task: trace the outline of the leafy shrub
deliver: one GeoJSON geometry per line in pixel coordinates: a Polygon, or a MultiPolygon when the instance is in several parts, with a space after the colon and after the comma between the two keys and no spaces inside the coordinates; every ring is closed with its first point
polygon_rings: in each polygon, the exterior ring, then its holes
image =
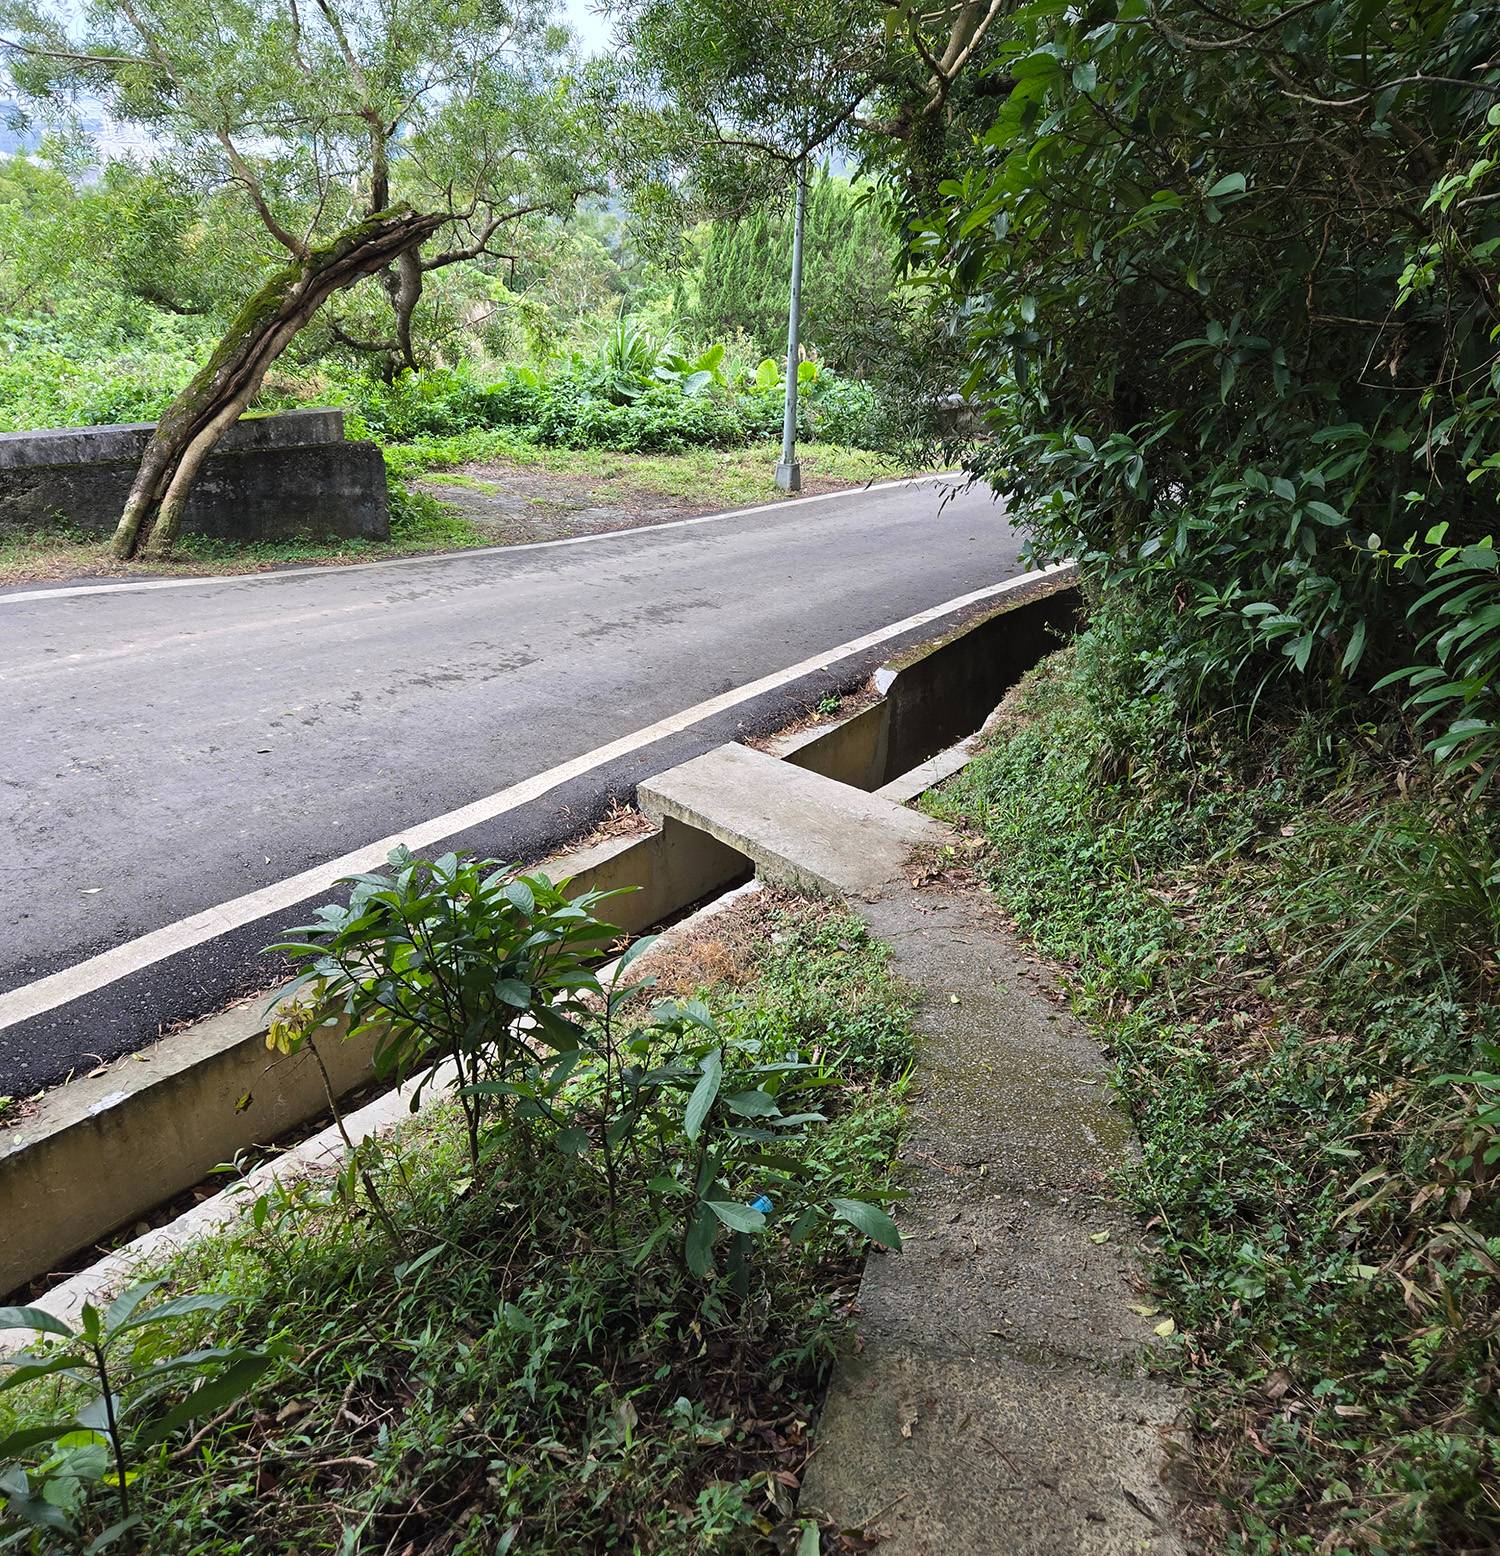
{"type": "Polygon", "coordinates": [[[820,440],[849,447],[876,448],[881,445],[876,424],[877,394],[873,385],[859,380],[830,376],[824,375],[810,401],[807,412],[812,435],[820,440]]]}
{"type": "MultiPolygon", "coordinates": [[[[622,985],[621,977],[652,941],[639,939],[618,962],[612,985],[603,988],[590,968],[614,930],[591,911],[609,894],[589,891],[573,898],[543,875],[523,875],[492,860],[461,860],[451,853],[429,863],[397,849],[388,872],[351,877],[349,903],[329,905],[271,949],[305,966],[285,991],[267,1042],[287,1052],[320,1029],[342,1022],[345,1038],[374,1034],[376,1072],[396,1085],[418,1077],[412,1105],[445,1062],[464,1116],[472,1170],[481,1171],[484,1128],[548,1128],[557,1149],[582,1160],[597,1149],[608,1193],[613,1241],[626,1168],[633,1196],[657,1207],[660,1227],[681,1221],[683,1254],[694,1275],[711,1273],[713,1245],[722,1227],[732,1231],[740,1279],[749,1270],[744,1238],[765,1229],[769,1199],[758,1209],[735,1197],[752,1167],[783,1201],[806,1185],[789,1148],[824,1115],[805,1106],[782,1110],[781,1101],[807,1097],[832,1083],[832,1059],[806,1059],[784,1032],[778,1045],[720,1030],[701,1001],[662,1006],[632,1030],[621,1019],[650,987],[650,979],[622,985]]],[[[830,1212],[889,1246],[900,1246],[894,1227],[877,1207],[803,1197],[795,1206],[804,1237],[818,1216],[830,1212]]],[[[398,1242],[389,1209],[371,1181],[370,1200],[398,1242]]]]}
{"type": "Polygon", "coordinates": [[[537,1052],[541,1045],[562,1056],[577,1049],[582,1010],[575,991],[596,986],[586,968],[613,929],[590,912],[607,894],[589,892],[572,899],[543,875],[523,875],[493,860],[461,860],[451,853],[429,863],[399,849],[390,856],[390,873],[367,873],[349,879],[350,901],[319,908],[314,923],[297,928],[271,949],[305,966],[283,993],[284,1010],[272,1027],[269,1042],[288,1051],[316,1028],[344,1020],[346,1038],[373,1033],[376,1074],[395,1085],[420,1075],[414,1105],[440,1059],[451,1066],[476,1169],[479,1163],[481,1117],[489,1110],[506,1117],[514,1106],[523,1118],[543,1116],[568,1070],[537,1052]],[[312,993],[310,1005],[293,1000],[304,987],[312,993]]]}
{"type": "Polygon", "coordinates": [[[403,372],[389,385],[372,380],[357,380],[354,385],[359,413],[369,432],[382,441],[402,442],[420,438],[450,436],[481,428],[524,426],[534,421],[543,393],[537,374],[527,369],[511,368],[488,382],[469,366],[457,369],[436,368],[420,372],[403,372]]]}
{"type": "MultiPolygon", "coordinates": [[[[758,1548],[771,1522],[787,1526],[786,1474],[805,1459],[805,1432],[843,1331],[855,1254],[868,1233],[892,1236],[877,1204],[887,1195],[901,1115],[897,1095],[801,1047],[839,1002],[868,1013],[902,1006],[865,931],[809,903],[776,907],[765,923],[769,953],[739,1002],[727,988],[655,1008],[637,951],[610,985],[578,983],[590,1013],[571,1079],[539,1116],[523,1117],[523,1098],[489,1094],[482,1170],[476,1173],[462,1109],[444,1102],[363,1158],[403,1235],[374,1240],[352,1184],[358,1161],[331,1177],[285,1178],[250,1203],[242,1223],[173,1263],[174,1283],[215,1283],[215,1346],[228,1357],[268,1333],[274,1372],[254,1406],[235,1406],[207,1356],[204,1384],[186,1396],[195,1430],[186,1443],[155,1436],[129,1489],[134,1530],[100,1530],[117,1512],[90,1480],[70,1512],[82,1548],[106,1549],[128,1534],[138,1549],[294,1552],[341,1542],[351,1528],[380,1528],[381,1541],[472,1556],[521,1547],[549,1552],[614,1549],[623,1528],[642,1555],[758,1548]],[[772,1004],[785,1016],[779,1030],[747,1026],[744,1011],[772,1004]],[[275,1496],[246,1494],[269,1464],[277,1466],[275,1496]],[[829,984],[806,1009],[797,992],[804,978],[829,984]],[[784,1423],[764,1445],[745,1419],[784,1423]],[[613,1149],[620,1176],[611,1195],[601,1159],[613,1149]]],[[[0,1439],[55,1421],[46,1379],[0,1398],[0,1439]]],[[[0,1482],[0,1520],[8,1497],[42,1492],[56,1452],[46,1434],[0,1482]]],[[[135,1355],[144,1385],[192,1372],[152,1374],[157,1348],[135,1355]]],[[[509,896],[492,914],[511,947],[515,902],[509,896]]],[[[409,907],[434,883],[425,863],[412,877],[409,907]]],[[[476,998],[485,1003],[495,990],[473,965],[476,998]]],[[[392,912],[401,944],[408,916],[392,912]]]]}
{"type": "MultiPolygon", "coordinates": [[[[123,1538],[140,1520],[132,1510],[133,1460],[186,1425],[234,1404],[272,1364],[273,1355],[264,1350],[237,1346],[198,1348],[178,1354],[161,1353],[159,1332],[188,1315],[220,1311],[231,1299],[221,1295],[188,1295],[144,1306],[161,1282],[149,1282],[128,1288],[103,1311],[85,1302],[77,1330],[44,1310],[28,1307],[0,1307],[0,1330],[30,1329],[46,1337],[36,1348],[3,1359],[0,1393],[49,1378],[82,1388],[84,1402],[65,1420],[29,1425],[0,1437],[0,1535],[77,1537],[77,1519],[91,1490],[102,1484],[111,1485],[121,1517],[88,1547],[95,1552],[123,1538]],[[22,1461],[45,1447],[45,1455],[29,1469],[22,1461]],[[172,1403],[168,1401],[190,1380],[198,1385],[172,1403]]],[[[14,1548],[15,1538],[0,1542],[14,1548]]]]}
{"type": "Polygon", "coordinates": [[[1487,789],[1500,765],[1500,597],[1500,558],[1489,535],[1468,546],[1443,546],[1449,526],[1440,523],[1427,533],[1427,544],[1441,548],[1430,559],[1420,558],[1411,541],[1396,563],[1399,568],[1420,560],[1430,561],[1426,576],[1431,587],[1409,606],[1408,618],[1429,628],[1418,645],[1423,660],[1390,674],[1380,685],[1403,684],[1409,688],[1405,706],[1416,714],[1416,727],[1430,732],[1426,748],[1441,765],[1472,775],[1475,796],[1487,789]]]}
{"type": "Polygon", "coordinates": [[[726,447],[745,441],[745,426],[733,405],[713,395],[685,395],[680,389],[663,385],[648,387],[624,403],[616,404],[591,392],[587,385],[570,376],[551,383],[534,427],[540,441],[576,448],[599,447],[629,452],[675,452],[694,446],[726,447]]]}
{"type": "MultiPolygon", "coordinates": [[[[1436,753],[1476,751],[1463,698],[1438,695],[1459,650],[1415,604],[1434,583],[1422,561],[1400,571],[1390,559],[1405,535],[1446,524],[1449,545],[1473,549],[1493,530],[1493,478],[1500,469],[1500,370],[1487,265],[1496,253],[1499,124],[1488,11],[1478,4],[1443,4],[1416,27],[1399,6],[1289,6],[1254,0],[1219,6],[1172,0],[1105,20],[1056,0],[1013,10],[989,34],[991,86],[964,105],[950,143],[952,177],[933,180],[929,150],[907,171],[913,251],[966,353],[967,392],[984,403],[990,437],[969,454],[1024,509],[1043,548],[1077,557],[1156,603],[1163,640],[1182,652],[1183,687],[1198,707],[1265,707],[1269,691],[1367,716],[1383,675],[1418,663],[1434,673],[1417,711],[1444,708],[1436,753]]],[[[1469,619],[1493,644],[1500,636],[1480,612],[1469,619]]]]}

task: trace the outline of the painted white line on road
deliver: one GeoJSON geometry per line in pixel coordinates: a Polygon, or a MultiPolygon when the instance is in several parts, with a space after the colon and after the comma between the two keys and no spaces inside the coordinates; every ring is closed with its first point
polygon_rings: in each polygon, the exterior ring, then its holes
{"type": "Polygon", "coordinates": [[[585,544],[708,524],[773,512],[790,512],[804,505],[951,479],[960,472],[937,472],[709,514],[553,540],[476,548],[454,552],[420,554],[360,564],[313,566],[240,574],[228,574],[77,585],[0,594],[0,606],[93,595],[142,592],[217,584],[280,581],[311,576],[334,577],[379,569],[515,554],[585,544]]]}
{"type": "Polygon", "coordinates": [[[329,889],[340,877],[378,867],[399,843],[418,850],[484,823],[590,771],[834,663],[974,605],[1014,592],[1058,571],[1066,564],[1053,564],[944,602],[690,707],[458,809],[409,826],[389,836],[304,871],[148,933],[65,969],[0,996],[0,1031],[58,1007],[165,958],[232,931],[329,889]]]}

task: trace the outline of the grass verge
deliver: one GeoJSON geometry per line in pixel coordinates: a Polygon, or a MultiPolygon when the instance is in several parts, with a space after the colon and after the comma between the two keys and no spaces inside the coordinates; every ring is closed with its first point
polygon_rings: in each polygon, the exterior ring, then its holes
{"type": "MultiPolygon", "coordinates": [[[[509,1127],[489,1135],[482,1175],[470,1166],[461,1122],[440,1107],[395,1140],[374,1170],[412,1246],[394,1249],[351,1182],[320,1185],[269,1204],[249,1225],[168,1268],[170,1287],[228,1298],[222,1312],[183,1319],[173,1346],[273,1345],[279,1358],[250,1395],[139,1455],[133,1489],[140,1520],[121,1547],[164,1553],[380,1552],[443,1553],[711,1552],[784,1549],[818,1399],[855,1289],[863,1246],[846,1226],[828,1224],[803,1239],[773,1217],[744,1288],[725,1275],[691,1278],[644,1196],[626,1205],[612,1246],[605,1195],[596,1171],[544,1133],[509,1127]]],[[[704,999],[728,1048],[745,1043],[767,1064],[799,1055],[825,1067],[821,1124],[798,1139],[816,1193],[885,1195],[901,1126],[901,1083],[910,1063],[909,1003],[860,921],[830,906],[766,893],[751,897],[656,962],[660,993],[704,999]]],[[[26,1384],[30,1421],[77,1407],[73,1384],[26,1384]]],[[[106,1487],[82,1507],[80,1549],[111,1517],[106,1487]]],[[[137,1372],[161,1358],[146,1330],[130,1363],[137,1372]]],[[[748,1178],[732,1187],[748,1200],[762,1185],[748,1178]]]]}
{"type": "MultiPolygon", "coordinates": [[[[710,508],[739,506],[785,498],[774,482],[780,447],[764,441],[734,449],[694,448],[671,454],[624,453],[591,448],[573,449],[529,443],[503,431],[480,431],[455,437],[393,447],[386,451],[395,473],[404,478],[421,473],[498,464],[540,473],[585,486],[602,501],[670,500],[710,508]]],[[[806,490],[859,485],[912,473],[907,467],[881,454],[824,443],[800,444],[799,455],[806,490]]]]}
{"type": "Polygon", "coordinates": [[[1024,933],[1067,970],[1074,1006],[1109,1045],[1144,1148],[1123,1184],[1156,1238],[1151,1267],[1183,1376],[1195,1387],[1197,1454],[1209,1547],[1263,1553],[1479,1552],[1500,1549],[1500,1226],[1494,1189],[1500,1137],[1495,948],[1500,905],[1497,835],[1469,811],[1452,811],[1376,763],[1372,731],[1341,736],[1304,718],[1246,742],[1220,728],[1187,728],[1166,694],[1129,686],[1145,645],[1106,612],[1075,646],[1046,660],[1013,697],[992,748],[928,803],[934,813],[983,833],[990,884],[1024,933]]]}

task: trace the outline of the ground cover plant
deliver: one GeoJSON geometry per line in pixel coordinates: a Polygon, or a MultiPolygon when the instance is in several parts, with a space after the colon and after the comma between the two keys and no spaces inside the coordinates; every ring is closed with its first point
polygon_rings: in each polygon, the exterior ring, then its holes
{"type": "MultiPolygon", "coordinates": [[[[469,488],[484,493],[504,489],[497,477],[514,472],[533,472],[568,482],[573,489],[599,501],[635,508],[648,504],[726,507],[774,498],[775,445],[760,444],[738,449],[696,449],[674,454],[633,454],[593,449],[551,449],[515,442],[504,434],[477,433],[453,439],[426,440],[387,450],[387,460],[395,459],[402,470],[432,475],[428,486],[446,490],[469,488]]],[[[881,454],[827,443],[799,444],[805,491],[858,485],[913,473],[912,466],[881,454]]]]}
{"type": "MultiPolygon", "coordinates": [[[[761,893],[656,960],[640,959],[602,988],[585,977],[584,948],[599,926],[542,880],[455,861],[396,860],[381,881],[295,939],[341,970],[325,988],[314,980],[272,1034],[278,1046],[332,1040],[318,1024],[325,1010],[399,1008],[387,1055],[399,1073],[431,1050],[460,1053],[469,1088],[328,1180],[305,1182],[257,1199],[241,1229],[164,1270],[170,1286],[211,1307],[146,1333],[128,1363],[140,1371],[176,1352],[255,1357],[264,1377],[235,1376],[239,1393],[179,1390],[177,1421],[129,1440],[130,1527],[95,1462],[63,1487],[47,1422],[77,1406],[77,1384],[33,1378],[0,1395],[0,1456],[7,1456],[0,1520],[50,1507],[52,1530],[14,1532],[19,1549],[131,1548],[156,1552],[539,1552],[817,1549],[790,1511],[811,1446],[807,1431],[870,1237],[895,1241],[883,1212],[912,1052],[907,1001],[861,922],[832,905],[761,893]],[[518,1019],[542,1014],[549,1042],[517,1044],[518,1019]],[[559,997],[525,1004],[521,984],[559,997]],[[462,1003],[426,1012],[444,988],[462,1003]],[[437,934],[425,965],[408,952],[437,934]]],[[[97,1429],[67,1447],[100,1455],[97,1429]]]]}
{"type": "Polygon", "coordinates": [[[1283,703],[1247,729],[1242,713],[1204,717],[1172,692],[1172,652],[1141,607],[1111,596],[1077,644],[1046,660],[1011,700],[990,750],[930,801],[935,813],[975,829],[993,890],[1026,936],[1065,968],[1075,1009],[1103,1035],[1141,1138],[1141,1159],[1122,1168],[1123,1187],[1152,1233],[1150,1264],[1168,1347],[1192,1390],[1201,1517],[1210,1548],[1261,1553],[1489,1552],[1500,1540],[1500,1217],[1494,1190],[1500,1155],[1500,1014],[1492,1001],[1500,966],[1500,828],[1409,759],[1393,760],[1396,738],[1372,725],[1354,730],[1283,703]]]}

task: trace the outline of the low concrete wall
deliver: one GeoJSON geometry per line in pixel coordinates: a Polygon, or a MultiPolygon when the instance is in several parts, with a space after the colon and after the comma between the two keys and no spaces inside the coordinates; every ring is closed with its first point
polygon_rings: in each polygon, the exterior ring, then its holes
{"type": "MultiPolygon", "coordinates": [[[[305,1052],[288,1057],[266,1049],[265,1000],[196,1023],[117,1063],[102,1074],[58,1088],[43,1098],[36,1115],[0,1138],[0,1296],[39,1276],[63,1259],[195,1184],[245,1146],[270,1144],[326,1110],[325,1092],[315,1062],[305,1052]]],[[[607,842],[542,865],[553,878],[571,877],[575,891],[636,887],[601,907],[602,916],[634,935],[745,878],[749,866],[740,854],[693,828],[671,823],[662,830],[607,842]]],[[[318,1044],[339,1096],[371,1080],[373,1037],[348,1044],[331,1031],[318,1044]]]]}
{"type": "Polygon", "coordinates": [[[886,783],[976,730],[1013,684],[1072,628],[1078,615],[1077,567],[1071,565],[1044,578],[1021,600],[1009,601],[940,639],[889,662],[875,673],[875,684],[890,709],[885,770],[877,782],[886,783]]]}
{"type": "Polygon", "coordinates": [[[874,790],[884,779],[888,764],[888,744],[891,704],[883,699],[837,722],[809,729],[770,743],[768,749],[791,764],[864,790],[874,790]]]}
{"type": "MultiPolygon", "coordinates": [[[[53,465],[125,461],[139,463],[156,424],[143,423],[0,433],[0,470],[53,465]]],[[[343,409],[315,408],[244,417],[224,433],[217,452],[251,449],[280,449],[317,444],[340,443],[345,439],[343,409]]]]}
{"type": "MultiPolygon", "coordinates": [[[[281,1055],[265,1047],[264,1000],[254,1005],[220,1014],[163,1040],[95,1077],[71,1083],[44,1097],[37,1115],[0,1135],[0,1294],[45,1273],[59,1261],[195,1184],[247,1146],[268,1144],[326,1109],[323,1082],[311,1054],[281,1055]]],[[[348,1093],[370,1077],[372,1040],[346,1042],[325,1038],[318,1044],[337,1092],[348,1093]]]]}
{"type": "Polygon", "coordinates": [[[664,827],[631,837],[606,841],[589,849],[551,858],[538,867],[553,879],[570,878],[573,891],[625,889],[598,909],[603,919],[634,935],[674,917],[688,907],[731,886],[750,872],[745,857],[696,829],[670,821],[664,827]]]}
{"type": "MultiPolygon", "coordinates": [[[[383,458],[375,444],[344,441],[343,411],[329,408],[245,419],[232,428],[202,469],[183,517],[183,530],[211,537],[254,541],[307,535],[375,539],[389,538],[389,510],[383,458]]],[[[106,534],[113,531],[153,428],[152,423],[0,434],[0,536],[29,533],[60,524],[91,533],[106,534]]]]}

